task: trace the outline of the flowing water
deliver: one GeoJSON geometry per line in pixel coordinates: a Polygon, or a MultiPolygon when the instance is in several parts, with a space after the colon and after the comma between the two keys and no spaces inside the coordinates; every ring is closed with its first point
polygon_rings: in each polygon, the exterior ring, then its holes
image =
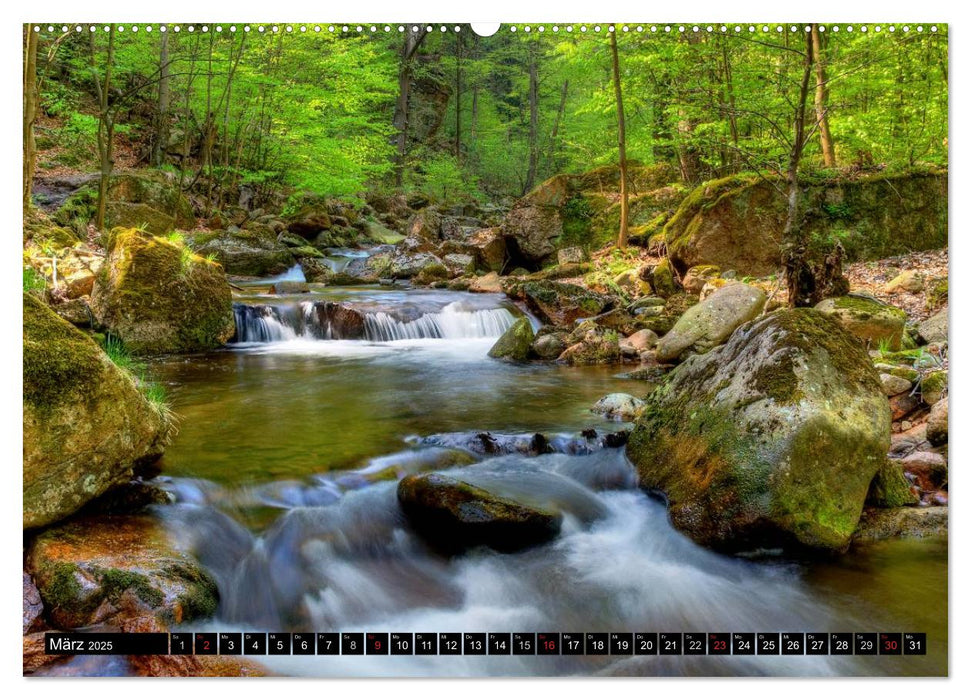
{"type": "Polygon", "coordinates": [[[927,632],[930,652],[927,657],[699,657],[489,656],[267,657],[260,659],[276,672],[297,675],[726,675],[941,674],[947,671],[947,544],[936,540],[878,544],[826,562],[752,561],[719,555],[700,548],[671,528],[663,505],[640,491],[622,448],[604,447],[604,435],[624,427],[589,413],[590,406],[606,392],[645,393],[649,386],[617,376],[618,369],[509,364],[486,357],[495,339],[523,313],[502,296],[378,288],[318,289],[293,297],[270,296],[254,285],[236,300],[237,341],[221,352],[158,360],[152,370],[168,387],[181,428],[165,455],[160,483],[177,497],[175,505],[158,508],[160,515],[217,578],[222,598],[216,621],[186,628],[201,631],[511,632],[674,631],[864,631],[927,632]],[[537,504],[555,504],[565,515],[562,535],[548,544],[515,554],[478,550],[448,560],[430,550],[409,528],[395,500],[396,481],[408,473],[446,469],[484,487],[537,504]]]}

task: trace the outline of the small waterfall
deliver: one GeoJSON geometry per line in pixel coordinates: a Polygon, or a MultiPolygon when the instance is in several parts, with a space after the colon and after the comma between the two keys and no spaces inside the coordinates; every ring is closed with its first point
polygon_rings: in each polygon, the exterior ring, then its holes
{"type": "Polygon", "coordinates": [[[499,338],[515,321],[515,317],[507,308],[469,309],[458,302],[453,302],[436,312],[429,311],[415,319],[403,320],[395,317],[392,312],[359,310],[343,304],[326,301],[303,301],[298,304],[280,305],[234,303],[236,331],[233,343],[265,343],[295,340],[367,340],[373,342],[386,342],[403,340],[499,338]]]}
{"type": "Polygon", "coordinates": [[[260,281],[263,284],[287,281],[302,282],[307,282],[302,268],[298,263],[280,275],[260,281]]]}
{"type": "Polygon", "coordinates": [[[451,339],[500,337],[515,321],[515,317],[505,308],[478,310],[465,310],[457,303],[452,303],[437,313],[429,313],[410,321],[401,321],[384,312],[368,313],[365,317],[366,338],[380,342],[429,338],[451,339]]]}
{"type": "Polygon", "coordinates": [[[279,308],[266,305],[254,305],[234,304],[234,311],[236,331],[232,342],[243,343],[263,343],[287,341],[296,339],[298,335],[293,323],[288,323],[291,319],[284,320],[279,308]]]}

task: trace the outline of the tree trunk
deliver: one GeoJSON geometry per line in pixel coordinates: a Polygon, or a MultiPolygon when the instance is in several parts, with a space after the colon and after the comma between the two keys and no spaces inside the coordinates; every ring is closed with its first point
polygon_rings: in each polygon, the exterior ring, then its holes
{"type": "MultiPolygon", "coordinates": [[[[788,305],[793,308],[812,305],[816,295],[815,275],[807,260],[807,249],[803,238],[799,210],[799,197],[798,170],[805,143],[805,128],[806,106],[814,61],[812,31],[806,37],[806,43],[802,77],[798,99],[794,106],[793,128],[794,134],[789,156],[787,172],[787,215],[783,232],[783,261],[785,269],[788,297],[788,305]]],[[[817,25],[812,24],[814,32],[817,25]]]]}
{"type": "Polygon", "coordinates": [[[733,151],[731,161],[733,171],[739,170],[739,135],[736,111],[736,104],[730,58],[727,41],[722,40],[723,68],[729,128],[732,141],[733,151]]]}
{"type": "Polygon", "coordinates": [[[395,187],[402,188],[406,162],[409,119],[409,103],[412,68],[412,61],[426,35],[426,32],[406,32],[401,53],[401,61],[399,66],[398,87],[398,96],[392,123],[397,131],[397,150],[395,168],[395,187]]]}
{"type": "Polygon", "coordinates": [[[31,196],[36,157],[36,147],[34,129],[37,114],[38,98],[37,81],[36,76],[38,40],[38,32],[33,31],[33,26],[25,24],[25,52],[23,81],[23,206],[26,213],[32,206],[31,196]]]}
{"type": "MultiPolygon", "coordinates": [[[[472,101],[471,112],[470,139],[473,149],[476,143],[478,123],[478,91],[479,77],[478,72],[473,68],[472,101]]],[[[479,51],[479,35],[473,34],[473,67],[476,65],[476,61],[480,58],[479,51]]]]}
{"type": "Polygon", "coordinates": [[[561,91],[561,96],[557,111],[554,120],[550,136],[549,156],[555,172],[556,168],[557,140],[559,129],[565,110],[569,86],[569,80],[565,79],[561,91]]]}
{"type": "Polygon", "coordinates": [[[524,194],[532,190],[536,181],[538,161],[538,71],[535,56],[531,47],[529,62],[529,128],[528,139],[529,155],[527,176],[524,186],[524,194]]]}
{"type": "Polygon", "coordinates": [[[462,41],[462,33],[455,33],[456,47],[455,97],[455,125],[454,148],[454,154],[457,164],[461,165],[461,92],[462,88],[461,77],[462,41]]]}
{"type": "Polygon", "coordinates": [[[811,30],[811,41],[815,60],[816,82],[814,106],[819,130],[821,148],[823,155],[825,168],[835,168],[837,164],[833,140],[830,130],[827,111],[828,91],[824,56],[822,50],[820,33],[817,25],[813,23],[811,30]]]}
{"type": "Polygon", "coordinates": [[[96,210],[95,227],[100,230],[104,229],[109,184],[113,166],[113,142],[114,116],[109,101],[114,54],[115,24],[109,26],[106,64],[103,79],[99,79],[97,71],[95,37],[94,33],[90,33],[91,64],[99,107],[99,121],[97,133],[97,140],[100,170],[99,191],[96,210]]]}
{"type": "Polygon", "coordinates": [[[161,33],[160,40],[159,68],[160,72],[156,120],[156,131],[151,160],[152,164],[156,167],[163,165],[168,141],[168,116],[170,105],[168,33],[161,33]]]}
{"type": "Polygon", "coordinates": [[[616,35],[616,30],[610,33],[613,78],[618,126],[619,164],[620,172],[620,224],[617,242],[617,248],[626,248],[628,239],[628,197],[625,125],[619,62],[616,35]]]}

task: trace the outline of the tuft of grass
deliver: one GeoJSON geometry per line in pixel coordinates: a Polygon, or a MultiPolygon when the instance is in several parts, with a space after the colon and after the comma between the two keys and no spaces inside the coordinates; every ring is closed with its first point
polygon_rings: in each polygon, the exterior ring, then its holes
{"type": "Polygon", "coordinates": [[[140,368],[140,364],[135,360],[119,338],[109,334],[105,336],[102,347],[109,358],[117,367],[131,373],[140,368]]]}
{"type": "Polygon", "coordinates": [[[23,269],[23,292],[40,291],[46,289],[46,281],[44,277],[32,267],[26,265],[23,269]]]}
{"type": "Polygon", "coordinates": [[[109,358],[117,367],[130,375],[141,393],[159,414],[173,422],[175,416],[168,401],[168,399],[164,386],[150,379],[145,365],[133,357],[121,340],[109,333],[102,343],[102,347],[109,358]]]}
{"type": "Polygon", "coordinates": [[[189,247],[183,246],[180,250],[180,273],[184,276],[189,272],[193,264],[193,259],[195,255],[189,247]]]}
{"type": "Polygon", "coordinates": [[[181,247],[186,245],[185,240],[184,234],[179,231],[173,231],[165,236],[167,241],[173,244],[181,247]]]}
{"type": "Polygon", "coordinates": [[[883,338],[878,341],[877,350],[881,357],[888,354],[891,350],[891,343],[889,338],[883,338]]]}

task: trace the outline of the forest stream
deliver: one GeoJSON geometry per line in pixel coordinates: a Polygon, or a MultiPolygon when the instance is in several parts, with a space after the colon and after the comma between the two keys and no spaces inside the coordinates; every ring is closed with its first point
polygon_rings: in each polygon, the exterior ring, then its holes
{"type": "Polygon", "coordinates": [[[223,351],[157,359],[151,368],[168,389],[180,422],[180,432],[166,452],[158,481],[177,502],[156,511],[217,579],[221,601],[215,620],[182,626],[191,631],[681,631],[922,631],[929,637],[928,656],[672,657],[522,656],[262,657],[269,670],[289,675],[548,675],[601,673],[611,675],[747,674],[798,675],[938,674],[946,672],[947,542],[895,540],[852,550],[841,557],[824,561],[750,560],[719,555],[698,546],[670,526],[664,505],[636,488],[636,476],[622,448],[604,448],[591,437],[626,427],[589,412],[598,397],[617,390],[642,394],[647,385],[619,376],[617,368],[510,364],[487,357],[488,349],[522,312],[500,295],[373,287],[313,288],[309,295],[273,296],[258,282],[236,295],[237,337],[223,351]],[[410,530],[394,496],[397,477],[442,467],[458,471],[473,483],[555,501],[568,516],[555,541],[513,555],[482,548],[452,559],[433,553],[410,530]],[[347,341],[307,322],[306,308],[321,301],[341,301],[366,311],[367,338],[347,341]],[[500,455],[475,454],[467,448],[486,430],[500,455]],[[535,432],[548,438],[543,455],[524,454],[535,432]]]}

